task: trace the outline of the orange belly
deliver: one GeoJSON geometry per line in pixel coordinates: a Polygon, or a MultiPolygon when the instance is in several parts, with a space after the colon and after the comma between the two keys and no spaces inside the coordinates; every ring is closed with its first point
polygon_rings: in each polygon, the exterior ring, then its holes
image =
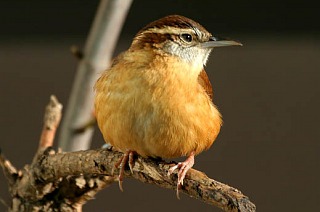
{"type": "Polygon", "coordinates": [[[115,147],[123,152],[130,150],[134,151],[143,156],[170,158],[185,156],[193,152],[197,154],[210,147],[219,133],[222,121],[219,111],[215,107],[206,93],[196,79],[190,78],[185,74],[185,70],[179,74],[179,71],[163,70],[159,74],[159,70],[153,69],[142,71],[134,67],[130,69],[126,69],[122,67],[114,67],[102,75],[96,84],[95,111],[99,127],[105,140],[115,147]]]}
{"type": "Polygon", "coordinates": [[[178,95],[173,95],[172,97],[157,95],[150,93],[135,91],[136,88],[130,89],[129,88],[121,91],[109,91],[110,94],[98,93],[96,101],[96,114],[99,127],[103,135],[105,140],[115,147],[124,152],[128,150],[132,150],[143,156],[170,158],[189,155],[193,150],[197,154],[210,147],[220,131],[221,121],[220,115],[217,109],[212,105],[207,97],[201,94],[190,97],[190,101],[185,101],[181,102],[181,95],[178,99],[178,103],[173,102],[178,95]]]}

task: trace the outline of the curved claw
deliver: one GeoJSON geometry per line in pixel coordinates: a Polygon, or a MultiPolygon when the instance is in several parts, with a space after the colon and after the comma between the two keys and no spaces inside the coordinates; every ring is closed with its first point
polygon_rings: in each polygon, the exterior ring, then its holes
{"type": "Polygon", "coordinates": [[[115,165],[115,168],[119,168],[119,177],[118,175],[119,183],[119,188],[122,192],[123,190],[123,185],[122,187],[124,173],[126,164],[128,163],[129,167],[130,170],[133,175],[134,158],[134,151],[133,151],[130,150],[125,153],[124,154],[115,165]]]}
{"type": "Polygon", "coordinates": [[[180,199],[179,194],[179,190],[183,184],[184,179],[189,169],[193,167],[194,163],[194,153],[193,151],[190,155],[184,162],[180,162],[176,165],[172,167],[168,170],[168,176],[172,174],[176,169],[179,169],[178,173],[177,188],[177,198],[180,199]]]}

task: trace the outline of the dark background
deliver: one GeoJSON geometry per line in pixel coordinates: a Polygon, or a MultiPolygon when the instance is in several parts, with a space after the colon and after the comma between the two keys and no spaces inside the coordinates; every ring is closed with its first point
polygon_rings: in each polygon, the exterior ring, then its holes
{"type": "MultiPolygon", "coordinates": [[[[136,0],[131,7],[118,44],[117,53],[126,49],[136,32],[147,23],[169,14],[181,14],[198,21],[214,34],[233,38],[242,42],[245,46],[215,49],[206,68],[215,90],[215,102],[224,116],[224,125],[218,139],[210,150],[199,155],[196,159],[195,168],[206,172],[209,176],[239,189],[256,204],[258,211],[319,211],[320,183],[320,132],[319,128],[320,88],[320,8],[307,1],[218,1],[181,0],[175,1],[166,0],[158,1],[136,0]]],[[[30,162],[35,151],[41,130],[44,107],[47,103],[50,94],[55,94],[66,107],[78,61],[69,53],[69,47],[75,44],[83,47],[99,1],[30,1],[0,1],[0,130],[1,134],[0,147],[5,155],[19,168],[30,162]]],[[[174,191],[162,189],[125,178],[123,193],[119,191],[117,183],[106,189],[84,207],[85,211],[178,211],[212,211],[212,207],[183,195],[180,201],[176,199],[174,191]]],[[[9,200],[6,182],[0,173],[0,199],[9,200]]],[[[92,148],[97,148],[104,143],[97,129],[92,148]]],[[[0,212],[6,208],[0,204],[0,212]]]]}

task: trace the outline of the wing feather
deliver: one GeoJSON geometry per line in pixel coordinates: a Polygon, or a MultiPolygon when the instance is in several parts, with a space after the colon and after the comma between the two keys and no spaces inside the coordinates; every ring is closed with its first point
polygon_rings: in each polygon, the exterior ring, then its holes
{"type": "Polygon", "coordinates": [[[212,101],[213,96],[213,92],[211,83],[210,82],[209,78],[205,70],[203,69],[200,73],[198,77],[198,81],[199,83],[206,92],[207,94],[210,98],[212,101]]]}

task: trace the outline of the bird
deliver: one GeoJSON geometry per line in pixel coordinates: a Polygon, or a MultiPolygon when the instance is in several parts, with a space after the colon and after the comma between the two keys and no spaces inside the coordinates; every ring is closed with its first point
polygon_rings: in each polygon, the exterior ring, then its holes
{"type": "Polygon", "coordinates": [[[119,170],[119,186],[121,190],[125,167],[127,162],[132,173],[134,154],[146,157],[171,159],[170,158],[186,157],[186,160],[170,167],[167,175],[172,175],[177,169],[177,196],[188,171],[194,164],[194,157],[211,146],[219,134],[222,123],[222,116],[213,101],[213,89],[204,67],[213,48],[225,46],[242,46],[240,42],[220,38],[209,33],[205,28],[195,21],[180,15],[169,15],[148,24],[137,33],[128,49],[113,59],[111,66],[101,74],[94,86],[95,93],[94,102],[94,107],[98,125],[105,141],[124,154],[116,165],[119,170]]]}

